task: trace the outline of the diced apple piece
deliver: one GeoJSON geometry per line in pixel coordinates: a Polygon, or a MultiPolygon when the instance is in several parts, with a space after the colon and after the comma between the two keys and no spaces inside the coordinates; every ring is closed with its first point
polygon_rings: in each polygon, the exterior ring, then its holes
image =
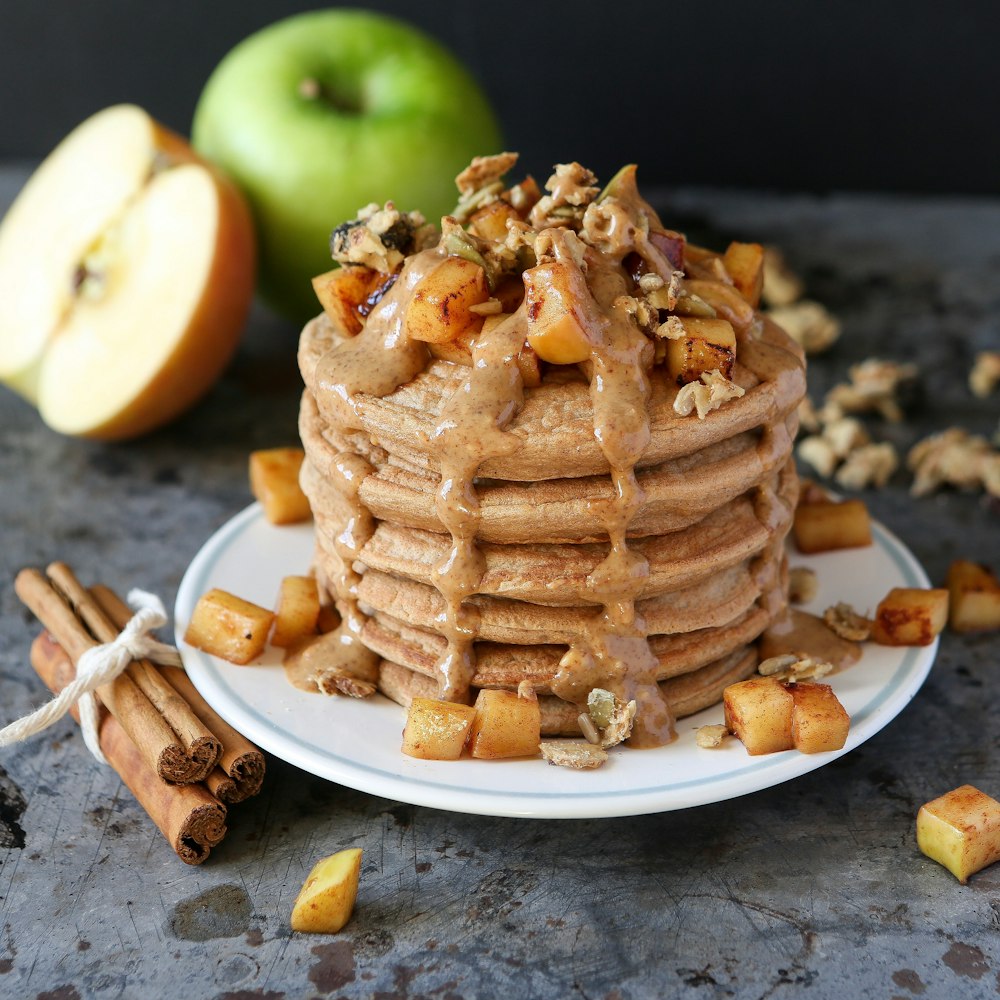
{"type": "Polygon", "coordinates": [[[481,318],[469,310],[471,306],[483,303],[490,297],[485,273],[482,267],[461,257],[448,256],[416,284],[404,320],[404,329],[410,338],[432,343],[453,341],[473,324],[480,325],[481,318]]]}
{"type": "Polygon", "coordinates": [[[792,723],[794,704],[792,695],[781,682],[771,677],[754,677],[726,687],[723,693],[725,725],[744,745],[749,755],[758,755],[787,750],[793,748],[792,723]]]}
{"type": "Polygon", "coordinates": [[[756,243],[731,242],[723,257],[723,262],[736,288],[754,310],[759,306],[762,291],[764,271],[764,247],[756,243]]]}
{"type": "Polygon", "coordinates": [[[312,279],[313,289],[324,311],[342,336],[355,336],[363,327],[362,307],[383,276],[376,270],[358,265],[346,265],[321,274],[312,279]]]}
{"type": "Polygon", "coordinates": [[[305,576],[289,576],[282,579],[271,640],[272,645],[281,648],[288,648],[308,636],[315,635],[320,612],[320,602],[317,583],[313,577],[305,576]]]}
{"type": "Polygon", "coordinates": [[[797,548],[804,553],[816,553],[847,548],[867,546],[871,544],[870,516],[864,503],[856,498],[841,502],[827,502],[803,503],[798,506],[794,515],[793,532],[797,548]]]}
{"type": "Polygon", "coordinates": [[[184,637],[187,644],[238,665],[246,665],[263,652],[275,616],[273,612],[217,588],[207,592],[197,602],[184,637]]]}
{"type": "Polygon", "coordinates": [[[469,228],[470,233],[483,239],[499,242],[505,241],[507,234],[507,220],[520,218],[516,210],[506,201],[499,199],[484,206],[471,216],[469,228]]]}
{"type": "MultiPolygon", "coordinates": [[[[428,344],[428,350],[432,357],[465,367],[472,367],[472,350],[476,337],[480,332],[485,322],[474,325],[451,341],[428,344]]],[[[488,320],[495,317],[487,317],[488,320]]]]}
{"type": "Polygon", "coordinates": [[[840,749],[845,745],[850,725],[850,717],[829,685],[800,682],[786,686],[793,699],[792,724],[792,741],[794,748],[804,753],[815,753],[840,749]]]}
{"type": "Polygon", "coordinates": [[[949,592],[949,624],[952,630],[960,632],[1000,630],[1000,581],[987,567],[965,560],[955,560],[948,570],[947,585],[949,592]]]}
{"type": "Polygon", "coordinates": [[[917,843],[923,853],[949,870],[962,884],[966,884],[971,875],[1000,860],[1000,803],[971,785],[965,784],[922,806],[919,810],[916,823],[917,843]]]}
{"type": "Polygon", "coordinates": [[[575,364],[589,359],[597,336],[590,332],[596,307],[580,269],[568,261],[556,260],[541,264],[523,273],[528,323],[528,342],[541,360],[556,364],[575,364]]]}
{"type": "Polygon", "coordinates": [[[668,261],[675,270],[684,270],[685,237],[681,234],[670,230],[651,230],[649,234],[649,241],[668,261]]]}
{"type": "Polygon", "coordinates": [[[318,862],[313,868],[302,887],[293,907],[290,923],[293,931],[312,933],[335,934],[345,926],[350,918],[355,904],[359,884],[362,853],[360,848],[351,848],[336,853],[318,862]]]}
{"type": "Polygon", "coordinates": [[[945,626],[948,616],[949,592],[945,589],[893,588],[878,605],[871,633],[872,640],[882,645],[903,646],[929,645],[945,626]]]}
{"type": "Polygon", "coordinates": [[[435,760],[456,760],[460,757],[476,715],[476,709],[471,706],[425,698],[415,697],[410,704],[403,733],[402,752],[416,758],[435,760]]]}
{"type": "Polygon", "coordinates": [[[538,755],[541,736],[540,708],[537,699],[521,698],[517,693],[503,690],[481,689],[475,703],[475,715],[469,737],[470,750],[473,757],[490,759],[532,756],[538,755]]]}
{"type": "Polygon", "coordinates": [[[270,523],[277,525],[295,523],[311,519],[311,510],[308,501],[299,484],[299,473],[304,457],[304,451],[296,448],[276,448],[252,452],[249,461],[249,476],[252,493],[263,506],[265,515],[270,523]]]}
{"type": "Polygon", "coordinates": [[[685,336],[667,341],[667,363],[670,376],[680,385],[696,381],[706,372],[717,370],[727,379],[731,379],[736,355],[736,337],[732,325],[725,319],[682,317],[680,321],[684,327],[685,336]]]}
{"type": "Polygon", "coordinates": [[[736,333],[743,334],[755,320],[755,312],[737,289],[720,281],[710,280],[688,279],[685,284],[686,291],[691,295],[696,296],[712,308],[718,318],[728,321],[736,333]]]}

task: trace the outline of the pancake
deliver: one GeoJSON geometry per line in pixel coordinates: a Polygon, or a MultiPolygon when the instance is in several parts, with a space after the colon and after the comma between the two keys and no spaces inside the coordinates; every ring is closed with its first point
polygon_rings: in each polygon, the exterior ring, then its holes
{"type": "MultiPolygon", "coordinates": [[[[467,702],[484,687],[516,690],[526,682],[540,695],[545,733],[576,733],[580,706],[595,686],[638,703],[632,746],[662,745],[673,737],[672,718],[714,704],[726,684],[750,674],[756,663],[755,639],[787,606],[784,543],[798,493],[792,450],[806,378],[802,351],[775,323],[757,314],[752,275],[729,276],[724,258],[699,250],[686,259],[683,238],[666,231],[625,170],[601,196],[588,184],[554,216],[508,206],[506,227],[488,239],[446,218],[437,248],[411,247],[394,276],[370,274],[381,290],[346,322],[343,301],[305,326],[298,361],[305,383],[298,423],[305,456],[299,480],[313,510],[316,530],[315,576],[342,614],[339,672],[355,649],[369,670],[378,658],[379,688],[403,705],[415,695],[467,702]],[[457,319],[470,295],[486,319],[457,319]]],[[[573,164],[551,179],[546,198],[559,200],[566,176],[590,176],[573,164]]],[[[379,235],[360,217],[360,246],[381,247],[379,235]]],[[[372,265],[347,256],[348,266],[372,265]]]]}

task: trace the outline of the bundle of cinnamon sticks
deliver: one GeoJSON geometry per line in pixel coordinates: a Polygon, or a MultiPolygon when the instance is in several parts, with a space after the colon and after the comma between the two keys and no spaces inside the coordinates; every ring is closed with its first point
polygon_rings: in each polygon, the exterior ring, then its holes
{"type": "MultiPolygon", "coordinates": [[[[101,751],[185,863],[200,864],[225,835],[227,807],[259,792],[264,776],[265,760],[261,751],[226,723],[203,699],[182,669],[134,660],[119,677],[96,690],[101,712],[98,733],[101,751]]],[[[31,648],[31,665],[55,695],[75,679],[78,659],[91,647],[114,640],[133,613],[107,586],[83,587],[66,563],[51,563],[45,574],[33,568],[20,571],[15,582],[16,593],[47,630],[37,637],[31,648]]],[[[74,707],[72,713],[79,723],[79,711],[74,707]]]]}

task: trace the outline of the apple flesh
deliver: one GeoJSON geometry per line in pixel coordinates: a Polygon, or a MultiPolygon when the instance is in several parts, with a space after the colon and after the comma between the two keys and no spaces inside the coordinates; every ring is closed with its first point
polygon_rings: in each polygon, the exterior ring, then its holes
{"type": "Polygon", "coordinates": [[[234,178],[250,200],[260,242],[260,288],[266,298],[293,319],[303,320],[316,312],[310,278],[330,269],[329,232],[367,203],[392,200],[403,210],[419,209],[433,223],[452,210],[457,199],[453,178],[474,156],[500,151],[500,138],[494,117],[476,82],[444,48],[412,27],[387,17],[362,11],[324,10],[292,16],[248,37],[227,55],[211,77],[197,105],[193,128],[194,146],[234,178]]]}
{"type": "Polygon", "coordinates": [[[198,399],[218,377],[237,344],[253,292],[254,248],[251,222],[240,193],[197,157],[182,138],[169,132],[136,106],[111,107],[84,122],[51,154],[24,188],[0,227],[0,377],[36,405],[48,425],[61,432],[110,440],[136,436],[170,420],[198,399]]]}

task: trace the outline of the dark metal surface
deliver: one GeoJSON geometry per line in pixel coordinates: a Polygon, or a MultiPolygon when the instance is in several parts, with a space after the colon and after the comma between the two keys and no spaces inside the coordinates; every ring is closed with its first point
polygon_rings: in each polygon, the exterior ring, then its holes
{"type": "MultiPolygon", "coordinates": [[[[471,817],[394,803],[322,781],[272,758],[263,794],[231,812],[230,834],[202,868],[182,866],[113,773],[94,764],[69,721],[0,756],[0,998],[268,998],[330,996],[469,998],[501,995],[603,998],[678,997],[982,997],[1000,990],[1000,866],[977,875],[966,888],[916,850],[913,825],[918,805],[965,781],[999,796],[998,636],[946,637],[927,686],[895,722],[858,750],[815,773],[760,793],[698,809],[629,819],[550,822],[471,817]],[[316,858],[350,845],[365,850],[356,916],[342,934],[327,938],[290,934],[287,917],[302,881],[316,858]]],[[[46,697],[26,658],[35,627],[16,601],[10,581],[19,566],[65,558],[86,579],[156,590],[170,605],[187,564],[210,533],[248,502],[245,456],[253,448],[294,442],[296,409],[295,331],[260,313],[232,370],[203,404],[170,428],[137,443],[109,446],[58,438],[17,397],[0,390],[0,723],[20,715],[46,697]]],[[[677,227],[783,243],[810,289],[844,320],[844,338],[810,373],[816,398],[853,361],[873,354],[918,362],[925,380],[925,403],[906,425],[872,429],[904,446],[928,431],[956,423],[987,434],[996,428],[1000,397],[978,402],[964,385],[973,352],[1000,341],[1000,203],[843,198],[821,200],[685,191],[669,199],[677,227]]],[[[901,472],[887,490],[865,496],[875,514],[900,535],[938,582],[954,556],[1000,559],[998,516],[977,497],[947,493],[914,502],[901,472]]],[[[0,171],[0,208],[6,205],[24,174],[0,171]]]]}

